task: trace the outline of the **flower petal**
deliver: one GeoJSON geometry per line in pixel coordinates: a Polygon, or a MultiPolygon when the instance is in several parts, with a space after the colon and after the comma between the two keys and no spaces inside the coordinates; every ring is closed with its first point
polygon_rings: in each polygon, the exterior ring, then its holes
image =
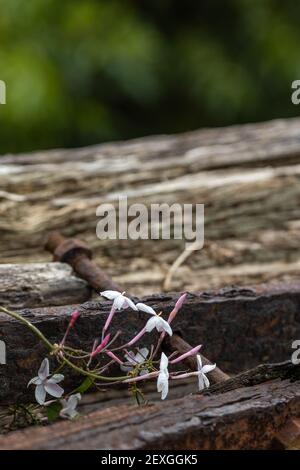
{"type": "Polygon", "coordinates": [[[203,391],[201,390],[205,389],[205,384],[203,379],[203,375],[204,374],[200,373],[198,375],[198,383],[199,391],[203,391]]]}
{"type": "Polygon", "coordinates": [[[168,378],[164,373],[160,373],[158,377],[157,384],[157,390],[160,394],[161,392],[161,399],[163,400],[167,397],[168,393],[168,378]]]}
{"type": "Polygon", "coordinates": [[[120,365],[120,369],[124,372],[128,372],[132,371],[133,367],[129,365],[120,365]]]}
{"type": "Polygon", "coordinates": [[[41,380],[45,380],[49,375],[49,362],[48,358],[45,358],[42,362],[38,372],[38,376],[41,380]]]}
{"type": "Polygon", "coordinates": [[[149,353],[149,350],[146,348],[142,348],[141,350],[140,348],[134,358],[136,363],[140,364],[142,363],[146,360],[149,353]]]}
{"type": "Polygon", "coordinates": [[[62,381],[63,379],[64,381],[64,375],[62,374],[54,374],[48,381],[48,382],[53,383],[58,383],[62,381]]]}
{"type": "Polygon", "coordinates": [[[75,409],[65,408],[60,411],[60,416],[64,418],[71,418],[71,419],[75,418],[78,414],[78,413],[75,409]]]}
{"type": "Polygon", "coordinates": [[[137,303],[136,306],[139,311],[142,311],[148,313],[152,315],[156,315],[156,313],[152,307],[145,305],[147,304],[141,303],[137,303]]]}
{"type": "Polygon", "coordinates": [[[207,376],[203,374],[203,378],[204,382],[206,388],[209,388],[210,384],[209,379],[206,377],[207,376]]]}
{"type": "Polygon", "coordinates": [[[37,402],[41,405],[43,405],[45,403],[46,393],[44,386],[45,385],[38,385],[35,390],[35,397],[37,402]]]}
{"type": "Polygon", "coordinates": [[[75,410],[76,406],[77,408],[78,403],[81,399],[81,395],[82,394],[78,393],[70,396],[68,402],[68,408],[71,409],[75,410]]]}
{"type": "Polygon", "coordinates": [[[44,386],[45,389],[48,394],[54,397],[59,398],[63,395],[64,391],[64,389],[58,385],[58,384],[47,381],[44,386]]]}
{"type": "Polygon", "coordinates": [[[63,399],[64,400],[60,400],[61,403],[63,407],[62,408],[60,412],[60,416],[64,418],[74,418],[79,414],[76,410],[77,405],[79,400],[81,399],[81,395],[79,394],[74,394],[70,396],[70,397],[67,401],[63,399]]]}
{"type": "Polygon", "coordinates": [[[216,368],[216,364],[207,364],[209,365],[205,365],[202,367],[202,371],[205,375],[206,374],[210,372],[216,368]]]}
{"type": "Polygon", "coordinates": [[[40,385],[42,384],[42,380],[38,377],[35,377],[33,378],[28,382],[27,387],[31,385],[32,384],[36,385],[40,385]]]}
{"type": "Polygon", "coordinates": [[[133,365],[136,365],[137,363],[137,361],[133,352],[130,351],[129,353],[124,355],[124,356],[129,363],[133,365]]]}
{"type": "Polygon", "coordinates": [[[64,398],[60,400],[60,402],[62,406],[63,409],[67,408],[68,403],[66,399],[64,399],[64,398]]]}
{"type": "Polygon", "coordinates": [[[113,306],[116,310],[120,310],[126,306],[126,300],[124,296],[122,295],[120,295],[116,297],[114,301],[113,306]]]}
{"type": "Polygon", "coordinates": [[[138,310],[138,309],[134,303],[130,298],[126,297],[124,297],[126,302],[126,307],[128,307],[136,311],[138,310]]]}
{"type": "Polygon", "coordinates": [[[158,318],[156,315],[152,317],[147,321],[145,328],[146,333],[147,332],[151,332],[156,327],[158,320],[159,316],[158,318]]]}
{"type": "Polygon", "coordinates": [[[160,369],[161,371],[165,371],[168,367],[168,357],[164,354],[166,353],[162,353],[161,355],[160,364],[160,369]]]}
{"type": "Polygon", "coordinates": [[[120,295],[121,295],[121,293],[117,291],[109,290],[105,290],[107,291],[100,292],[100,295],[110,300],[113,300],[120,295]]]}
{"type": "Polygon", "coordinates": [[[159,316],[160,320],[160,327],[161,329],[157,331],[164,331],[170,335],[168,336],[172,336],[173,332],[171,327],[167,321],[160,317],[159,316]]]}
{"type": "Polygon", "coordinates": [[[197,363],[198,371],[202,371],[202,362],[201,355],[199,354],[197,354],[196,359],[197,359],[197,363]]]}
{"type": "Polygon", "coordinates": [[[77,413],[76,409],[72,410],[69,412],[69,415],[71,419],[75,418],[78,414],[78,411],[77,413]]]}

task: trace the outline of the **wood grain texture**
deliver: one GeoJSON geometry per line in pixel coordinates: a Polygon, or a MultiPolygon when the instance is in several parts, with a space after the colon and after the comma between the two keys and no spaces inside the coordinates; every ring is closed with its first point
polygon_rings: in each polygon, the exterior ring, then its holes
{"type": "Polygon", "coordinates": [[[0,305],[12,308],[39,307],[48,306],[63,305],[75,303],[82,303],[88,300],[91,295],[91,290],[85,281],[76,277],[71,268],[67,264],[61,263],[29,263],[27,264],[0,264],[0,305]]]}
{"type": "Polygon", "coordinates": [[[101,409],[74,422],[62,422],[46,427],[31,428],[23,431],[14,432],[0,438],[0,449],[106,449],[110,450],[147,449],[163,450],[198,449],[271,449],[278,433],[292,417],[300,414],[300,381],[280,380],[281,379],[244,388],[240,388],[214,396],[190,395],[183,398],[141,407],[123,405],[116,407],[101,409]]]}
{"type": "MultiPolygon", "coordinates": [[[[189,293],[186,302],[175,319],[173,326],[174,331],[184,335],[185,339],[193,346],[203,344],[202,353],[227,373],[237,373],[265,362],[273,362],[290,359],[292,351],[291,346],[293,341],[300,336],[300,284],[259,286],[255,289],[230,289],[207,293],[189,293]]],[[[46,352],[44,348],[24,326],[0,314],[0,339],[5,340],[7,347],[7,364],[0,367],[0,398],[2,403],[13,401],[17,398],[31,400],[33,391],[26,388],[27,382],[35,375],[40,363],[46,352]]],[[[82,314],[69,338],[70,343],[85,350],[90,350],[95,336],[100,335],[112,303],[105,301],[101,302],[88,302],[79,307],[82,314]]],[[[39,327],[50,341],[55,342],[62,338],[74,306],[47,308],[25,309],[20,312],[39,327]]],[[[121,339],[123,344],[134,336],[145,324],[146,320],[144,312],[122,311],[116,315],[111,328],[112,333],[120,329],[124,332],[121,339]]],[[[141,300],[154,307],[156,311],[163,311],[165,318],[170,313],[180,293],[170,293],[145,297],[141,300]]],[[[152,335],[144,335],[143,345],[150,346],[154,340],[152,335]]],[[[65,388],[78,384],[78,377],[71,377],[65,388]]]]}
{"type": "Polygon", "coordinates": [[[119,194],[128,196],[130,202],[143,202],[148,206],[153,202],[164,203],[205,203],[205,245],[203,250],[194,252],[176,272],[170,288],[177,291],[186,289],[194,291],[236,283],[240,284],[257,283],[274,279],[285,280],[298,278],[300,268],[300,183],[300,118],[262,123],[203,130],[171,136],[154,136],[127,142],[110,143],[79,149],[43,151],[31,154],[2,156],[0,172],[0,232],[0,258],[2,262],[50,261],[50,255],[44,252],[42,246],[46,235],[50,230],[58,229],[68,236],[77,236],[85,240],[95,253],[95,259],[104,270],[113,276],[115,281],[138,295],[161,291],[168,271],[173,262],[184,249],[184,241],[129,241],[99,241],[96,237],[96,207],[103,202],[117,203],[119,194]]]}

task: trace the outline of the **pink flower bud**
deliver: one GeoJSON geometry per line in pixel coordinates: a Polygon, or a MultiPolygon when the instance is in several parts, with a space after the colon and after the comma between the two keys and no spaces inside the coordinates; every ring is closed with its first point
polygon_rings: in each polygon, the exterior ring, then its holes
{"type": "Polygon", "coordinates": [[[71,318],[69,322],[68,326],[62,341],[61,341],[60,345],[62,346],[64,345],[70,331],[73,327],[75,323],[79,317],[80,316],[80,312],[76,310],[71,314],[71,318]]]}
{"type": "Polygon", "coordinates": [[[79,317],[80,317],[81,313],[77,310],[73,312],[71,316],[70,325],[69,323],[70,328],[72,328],[79,317]]]}
{"type": "Polygon", "coordinates": [[[102,341],[95,350],[91,353],[91,357],[93,357],[100,353],[107,345],[110,339],[110,333],[107,335],[106,335],[102,341]]]}
{"type": "MultiPolygon", "coordinates": [[[[177,301],[174,308],[169,315],[168,320],[167,320],[170,325],[172,321],[173,321],[178,312],[181,308],[187,296],[187,293],[185,293],[181,295],[177,301]]],[[[166,335],[166,333],[164,330],[161,334],[160,338],[160,342],[161,344],[166,335]]]]}
{"type": "Polygon", "coordinates": [[[170,314],[168,320],[169,325],[174,319],[177,314],[181,308],[186,299],[187,295],[187,293],[186,293],[182,295],[181,295],[177,301],[174,308],[170,314]]]}

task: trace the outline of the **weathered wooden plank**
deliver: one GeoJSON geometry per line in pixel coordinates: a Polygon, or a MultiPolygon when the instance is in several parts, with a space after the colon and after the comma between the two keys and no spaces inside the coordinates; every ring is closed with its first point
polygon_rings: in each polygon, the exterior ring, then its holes
{"type": "Polygon", "coordinates": [[[177,271],[171,284],[171,289],[194,291],[236,283],[249,284],[274,279],[296,279],[299,272],[300,261],[297,251],[300,241],[300,209],[295,202],[300,198],[300,119],[292,119],[198,131],[179,135],[150,137],[129,142],[105,144],[81,149],[44,151],[25,155],[1,157],[0,186],[3,190],[0,196],[0,257],[3,262],[13,262],[51,259],[42,249],[46,233],[54,229],[62,230],[66,236],[79,236],[95,251],[95,259],[106,272],[114,274],[114,280],[138,295],[162,291],[165,278],[171,264],[184,249],[184,242],[180,241],[108,240],[99,243],[95,235],[97,221],[96,208],[100,202],[116,202],[119,194],[128,196],[130,202],[142,202],[149,206],[152,202],[169,203],[202,203],[206,204],[205,219],[205,248],[193,253],[177,271]]]}
{"type": "Polygon", "coordinates": [[[91,295],[91,290],[86,282],[76,277],[71,268],[66,263],[32,263],[30,264],[0,264],[0,305],[15,308],[53,306],[70,304],[75,303],[82,303],[88,300],[91,295]]]}
{"type": "Polygon", "coordinates": [[[216,383],[203,392],[206,395],[216,395],[238,389],[239,388],[248,387],[260,384],[266,381],[281,379],[300,380],[300,366],[297,366],[289,360],[280,363],[270,364],[268,363],[260,365],[256,367],[240,373],[229,379],[225,382],[220,383],[216,383]]]}
{"type": "MultiPolygon", "coordinates": [[[[176,332],[182,333],[187,341],[192,345],[203,344],[203,354],[212,361],[216,362],[223,371],[230,373],[237,373],[264,362],[272,362],[289,359],[292,352],[291,345],[294,340],[300,337],[300,285],[296,284],[259,286],[255,289],[228,289],[213,293],[190,293],[181,311],[175,319],[173,327],[176,332]]],[[[1,314],[0,319],[0,338],[7,343],[7,364],[0,367],[0,398],[3,403],[17,399],[32,399],[32,393],[26,389],[27,382],[36,373],[41,359],[45,354],[45,349],[25,327],[1,314]]],[[[70,336],[70,341],[75,345],[85,350],[89,350],[95,336],[99,336],[110,308],[110,302],[88,302],[80,307],[82,314],[70,336]]],[[[74,306],[33,309],[26,309],[21,312],[42,330],[45,335],[53,342],[57,342],[63,335],[74,306]]],[[[129,340],[144,326],[146,319],[143,312],[123,311],[118,313],[112,325],[112,333],[120,329],[125,333],[120,340],[125,341],[129,340]]],[[[143,298],[142,301],[167,314],[171,311],[179,294],[161,294],[143,298]]],[[[149,346],[153,339],[151,335],[146,335],[142,343],[149,346]]]]}
{"type": "Polygon", "coordinates": [[[0,439],[0,449],[110,449],[132,449],[178,450],[186,448],[191,450],[202,449],[271,449],[278,433],[290,419],[300,414],[300,380],[292,382],[288,379],[267,382],[245,388],[241,388],[213,396],[192,395],[179,399],[141,407],[124,405],[100,410],[86,416],[75,422],[60,422],[49,427],[40,427],[14,432],[0,439]]]}

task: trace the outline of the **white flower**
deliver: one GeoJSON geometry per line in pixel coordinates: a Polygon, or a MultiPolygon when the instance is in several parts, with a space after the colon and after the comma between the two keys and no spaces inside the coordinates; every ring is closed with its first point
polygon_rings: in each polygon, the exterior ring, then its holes
{"type": "Polygon", "coordinates": [[[61,374],[55,374],[48,379],[50,375],[49,368],[49,361],[46,357],[42,362],[38,372],[38,376],[35,377],[29,381],[28,386],[32,384],[36,385],[35,394],[36,401],[41,405],[45,404],[46,393],[56,398],[60,398],[64,392],[63,388],[58,385],[57,384],[63,380],[64,376],[61,374]]]}
{"type": "Polygon", "coordinates": [[[198,375],[199,389],[200,391],[204,389],[209,387],[210,385],[209,379],[204,375],[215,369],[216,365],[216,364],[202,366],[202,362],[201,357],[199,354],[195,357],[197,358],[198,371],[198,375]]]}
{"type": "Polygon", "coordinates": [[[121,293],[117,291],[109,290],[101,292],[100,291],[100,295],[110,300],[113,300],[113,307],[115,310],[119,310],[127,308],[132,308],[132,309],[137,311],[138,310],[133,301],[129,298],[125,296],[125,292],[121,293]]]}
{"type": "MultiPolygon", "coordinates": [[[[130,352],[127,354],[125,356],[129,364],[127,365],[121,365],[120,367],[122,371],[129,372],[133,370],[135,366],[139,365],[144,363],[150,351],[146,348],[141,348],[143,349],[138,349],[138,351],[134,356],[134,353],[130,352]]],[[[146,368],[140,371],[139,375],[143,375],[149,372],[146,368]]]]}
{"type": "Polygon", "coordinates": [[[169,388],[168,379],[169,379],[168,364],[168,360],[167,356],[163,353],[161,354],[160,367],[160,371],[158,376],[157,385],[157,391],[162,394],[161,395],[161,399],[163,400],[167,397],[169,388]]]}
{"type": "Polygon", "coordinates": [[[158,332],[162,332],[164,331],[170,335],[171,337],[172,335],[172,329],[168,322],[155,312],[153,308],[146,305],[142,303],[137,303],[136,306],[138,310],[143,311],[152,315],[152,318],[149,319],[146,324],[145,329],[146,332],[151,332],[155,327],[158,332]]]}
{"type": "Polygon", "coordinates": [[[139,311],[143,311],[152,315],[156,315],[156,313],[153,308],[143,303],[137,303],[136,306],[139,311]]]}
{"type": "Polygon", "coordinates": [[[78,403],[81,399],[81,395],[82,394],[78,393],[70,396],[67,400],[63,399],[60,401],[62,405],[62,408],[60,412],[60,416],[64,418],[71,418],[71,419],[75,418],[78,414],[76,410],[78,403]]]}

